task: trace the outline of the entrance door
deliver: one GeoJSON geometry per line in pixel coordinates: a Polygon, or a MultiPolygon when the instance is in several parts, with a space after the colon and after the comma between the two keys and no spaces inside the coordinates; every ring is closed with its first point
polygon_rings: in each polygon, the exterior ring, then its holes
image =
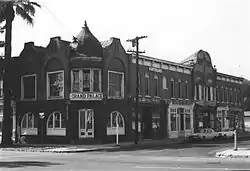
{"type": "Polygon", "coordinates": [[[94,110],[92,109],[80,109],[79,112],[79,138],[93,138],[94,136],[94,110]]]}
{"type": "Polygon", "coordinates": [[[145,107],[147,108],[144,108],[142,116],[143,132],[143,138],[146,139],[152,139],[152,117],[151,108],[145,107]]]}

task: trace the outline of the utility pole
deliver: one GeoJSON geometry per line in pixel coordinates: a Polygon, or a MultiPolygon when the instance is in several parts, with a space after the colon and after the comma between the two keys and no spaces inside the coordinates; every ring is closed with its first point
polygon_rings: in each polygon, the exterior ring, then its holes
{"type": "Polygon", "coordinates": [[[139,140],[138,125],[138,115],[139,99],[139,74],[138,76],[139,72],[139,53],[145,53],[145,51],[139,51],[139,40],[145,38],[147,38],[147,36],[142,36],[138,37],[138,36],[133,39],[126,40],[129,42],[132,42],[132,47],[135,47],[136,45],[136,51],[130,50],[127,51],[130,52],[135,52],[136,54],[136,95],[135,112],[135,136],[134,143],[137,144],[138,144],[139,140]]]}

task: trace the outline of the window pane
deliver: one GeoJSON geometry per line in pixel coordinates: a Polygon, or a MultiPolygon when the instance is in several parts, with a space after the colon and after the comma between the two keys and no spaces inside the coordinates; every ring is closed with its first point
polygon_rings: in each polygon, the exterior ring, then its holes
{"type": "Polygon", "coordinates": [[[80,117],[79,115],[80,119],[79,117],[80,123],[80,129],[85,129],[85,111],[80,111],[80,117]]]}
{"type": "Polygon", "coordinates": [[[93,71],[94,73],[94,77],[93,81],[94,79],[93,90],[95,92],[100,92],[100,87],[99,83],[100,85],[99,78],[100,80],[99,75],[100,71],[99,70],[95,70],[93,71]]]}
{"type": "Polygon", "coordinates": [[[23,121],[22,124],[22,128],[27,128],[27,115],[24,115],[23,121]]]}
{"type": "Polygon", "coordinates": [[[113,112],[112,115],[112,127],[116,127],[116,117],[117,113],[115,112],[113,112]]]}
{"type": "Polygon", "coordinates": [[[49,73],[48,78],[49,76],[49,93],[50,97],[63,97],[64,82],[63,77],[63,73],[61,72],[59,73],[49,73]]]}
{"type": "Polygon", "coordinates": [[[191,129],[191,123],[190,118],[190,114],[185,114],[185,123],[186,127],[185,125],[186,128],[184,129],[191,129]]]}
{"type": "Polygon", "coordinates": [[[119,127],[124,127],[123,123],[122,116],[123,115],[119,114],[118,121],[119,127]]]}
{"type": "Polygon", "coordinates": [[[55,124],[54,128],[60,128],[60,118],[61,114],[59,113],[54,113],[55,124]]]}
{"type": "Polygon", "coordinates": [[[79,79],[80,75],[80,71],[78,70],[73,70],[73,79],[72,77],[73,81],[72,87],[73,85],[72,90],[74,92],[80,92],[80,77],[79,79]]]}
{"type": "Polygon", "coordinates": [[[53,115],[50,115],[48,123],[48,128],[53,128],[53,115]]]}
{"type": "Polygon", "coordinates": [[[28,128],[33,128],[33,118],[32,114],[28,114],[28,128]]]}
{"type": "Polygon", "coordinates": [[[150,86],[149,76],[147,73],[145,76],[145,95],[150,95],[150,90],[149,92],[150,86]]]}
{"type": "Polygon", "coordinates": [[[176,131],[177,130],[176,121],[176,114],[171,114],[171,131],[176,131]]]}
{"type": "Polygon", "coordinates": [[[109,72],[109,96],[112,97],[122,97],[121,87],[122,85],[121,86],[122,82],[122,79],[123,75],[119,73],[115,73],[109,72]]]}
{"type": "Polygon", "coordinates": [[[171,81],[171,97],[174,97],[174,81],[171,81]]]}
{"type": "Polygon", "coordinates": [[[22,77],[23,81],[23,98],[26,99],[30,99],[35,98],[35,76],[29,76],[25,77],[22,77]]]}
{"type": "Polygon", "coordinates": [[[3,80],[0,80],[0,97],[3,97],[3,80]]]}
{"type": "Polygon", "coordinates": [[[108,120],[107,127],[110,128],[111,126],[111,115],[109,115],[108,120]]]}
{"type": "Polygon", "coordinates": [[[85,92],[89,92],[90,90],[90,70],[83,70],[83,91],[85,92]]]}
{"type": "Polygon", "coordinates": [[[87,114],[87,122],[86,120],[87,124],[87,128],[85,129],[92,129],[93,115],[92,111],[88,111],[86,112],[87,114]]]}

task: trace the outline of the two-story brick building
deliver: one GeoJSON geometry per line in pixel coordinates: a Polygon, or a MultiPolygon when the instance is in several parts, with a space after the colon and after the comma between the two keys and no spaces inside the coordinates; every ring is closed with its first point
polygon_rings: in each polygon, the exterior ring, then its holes
{"type": "Polygon", "coordinates": [[[109,141],[113,139],[116,132],[116,119],[118,119],[119,133],[121,140],[126,139],[128,140],[132,138],[127,132],[131,132],[131,123],[127,121],[131,120],[131,105],[128,96],[128,59],[125,51],[121,44],[119,39],[113,38],[107,41],[100,43],[90,31],[86,23],[85,25],[72,42],[65,41],[58,37],[51,38],[47,47],[41,47],[35,46],[33,42],[26,43],[18,61],[20,67],[18,69],[19,79],[16,81],[20,91],[16,92],[18,124],[20,126],[21,134],[27,136],[28,141],[38,143],[42,142],[51,143],[63,143],[98,142],[109,141]]]}

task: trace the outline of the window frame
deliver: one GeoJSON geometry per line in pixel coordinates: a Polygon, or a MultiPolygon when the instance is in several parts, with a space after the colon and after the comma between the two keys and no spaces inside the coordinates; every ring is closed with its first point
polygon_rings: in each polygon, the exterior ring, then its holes
{"type": "Polygon", "coordinates": [[[154,88],[154,95],[155,97],[159,97],[159,79],[158,75],[155,74],[154,77],[153,82],[154,80],[154,84],[155,84],[153,88],[154,88]]]}
{"type": "Polygon", "coordinates": [[[164,76],[162,78],[162,86],[164,90],[168,90],[167,83],[167,78],[168,77],[164,76]]]}
{"type": "Polygon", "coordinates": [[[150,75],[147,73],[146,72],[144,78],[145,76],[145,87],[146,85],[145,92],[145,96],[150,97],[151,96],[150,89],[150,75]]]}
{"type": "Polygon", "coordinates": [[[189,86],[188,85],[188,81],[185,81],[185,99],[188,100],[189,99],[188,94],[189,96],[188,90],[189,86]]]}
{"type": "Polygon", "coordinates": [[[38,121],[37,119],[36,121],[34,120],[39,118],[36,118],[34,113],[30,112],[28,112],[24,114],[21,120],[20,134],[23,135],[38,135],[38,121]],[[32,115],[32,125],[33,126],[29,127],[28,120],[29,117],[27,116],[32,115]],[[26,126],[24,129],[23,124],[25,118],[26,120],[26,126]],[[37,121],[37,125],[36,125],[37,127],[35,127],[35,122],[37,121]]]}
{"type": "Polygon", "coordinates": [[[182,99],[182,81],[180,80],[178,80],[178,98],[181,99],[182,99]]]}
{"type": "Polygon", "coordinates": [[[3,83],[4,85],[3,80],[2,78],[0,81],[0,99],[3,99],[4,94],[3,91],[3,83]]]}
{"type": "Polygon", "coordinates": [[[72,68],[71,71],[71,93],[88,92],[96,92],[92,90],[94,90],[94,71],[98,71],[99,73],[99,89],[100,91],[98,92],[102,92],[101,85],[103,84],[101,83],[102,77],[101,79],[102,74],[101,69],[97,68],[72,68]],[[90,72],[90,91],[83,91],[83,70],[89,70],[90,72]],[[74,92],[73,89],[73,78],[74,80],[73,73],[75,71],[79,71],[79,90],[78,92],[74,92]]]}
{"type": "MultiPolygon", "coordinates": [[[[47,130],[46,135],[49,136],[66,136],[66,124],[65,127],[62,127],[62,122],[63,114],[59,111],[53,111],[55,112],[51,112],[48,117],[46,123],[46,128],[47,130]],[[60,114],[60,119],[59,124],[60,122],[60,127],[55,127],[55,114],[58,113],[60,114]],[[48,127],[49,123],[49,121],[52,116],[53,118],[52,117],[53,121],[53,127],[51,128],[48,127]]],[[[66,118],[65,121],[66,123],[66,118]]]]}
{"type": "Polygon", "coordinates": [[[171,78],[170,83],[171,90],[169,91],[171,91],[170,94],[171,92],[170,96],[171,98],[175,98],[175,82],[173,78],[171,78]]]}
{"type": "Polygon", "coordinates": [[[21,100],[37,100],[37,74],[29,74],[21,76],[21,100]],[[25,78],[26,77],[35,77],[35,97],[33,98],[24,98],[24,83],[23,78],[25,78]]]}
{"type": "Polygon", "coordinates": [[[124,97],[124,93],[125,95],[124,91],[125,91],[124,78],[125,80],[124,75],[125,75],[124,72],[115,71],[111,70],[108,70],[108,92],[107,92],[109,100],[110,99],[123,99],[124,97]],[[121,84],[121,96],[120,97],[112,96],[109,95],[109,73],[121,74],[122,75],[121,84]]]}
{"type": "Polygon", "coordinates": [[[115,127],[117,126],[113,127],[113,119],[115,119],[115,125],[117,124],[116,121],[116,116],[118,113],[118,117],[120,117],[122,121],[122,125],[124,126],[120,127],[119,123],[118,126],[118,134],[121,135],[125,135],[125,121],[123,115],[118,111],[112,111],[108,116],[108,122],[106,127],[107,133],[107,135],[116,135],[117,127],[115,127]],[[112,115],[115,113],[116,113],[116,115],[112,115]],[[115,116],[115,118],[112,117],[115,116]],[[109,119],[110,117],[110,121],[109,119]]]}
{"type": "Polygon", "coordinates": [[[46,72],[46,77],[47,91],[46,90],[47,96],[47,100],[53,100],[60,99],[64,99],[65,89],[65,83],[64,74],[64,70],[59,70],[57,71],[52,71],[46,72]],[[62,96],[50,96],[50,89],[49,78],[49,74],[53,74],[55,73],[62,73],[63,77],[63,87],[62,96]]]}

